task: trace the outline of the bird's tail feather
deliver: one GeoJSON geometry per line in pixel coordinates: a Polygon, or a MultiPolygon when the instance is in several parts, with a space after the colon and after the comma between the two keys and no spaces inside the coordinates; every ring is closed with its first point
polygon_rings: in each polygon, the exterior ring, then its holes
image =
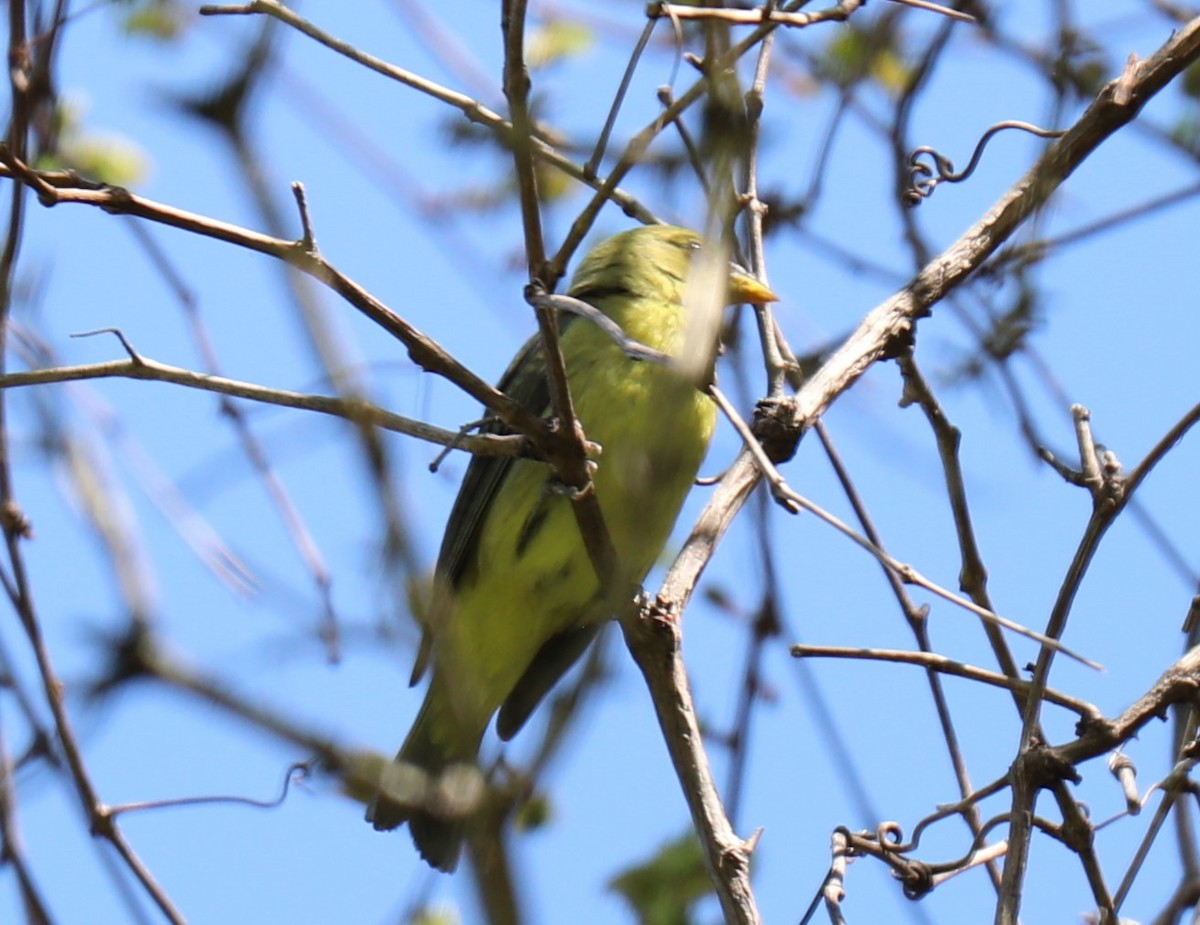
{"type": "Polygon", "coordinates": [[[475,787],[481,780],[476,770],[476,762],[483,731],[447,735],[448,731],[458,729],[457,724],[447,723],[441,701],[432,687],[393,765],[397,773],[386,781],[367,809],[367,820],[378,830],[390,830],[407,823],[416,848],[424,860],[437,869],[451,873],[457,866],[466,832],[470,800],[461,799],[463,790],[475,787]]]}

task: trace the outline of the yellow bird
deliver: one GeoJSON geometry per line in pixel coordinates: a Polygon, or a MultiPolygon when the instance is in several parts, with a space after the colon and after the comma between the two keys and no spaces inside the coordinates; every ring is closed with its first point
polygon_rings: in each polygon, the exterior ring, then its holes
{"type": "MultiPolygon", "coordinates": [[[[547,464],[532,460],[478,456],[470,463],[447,525],[436,568],[434,594],[424,640],[412,683],[432,661],[432,678],[422,708],[395,761],[434,780],[459,766],[474,767],[485,728],[498,709],[497,732],[505,741],[517,732],[546,692],[569,669],[614,610],[613,590],[602,588],[582,540],[571,505],[547,464]]],[[[647,226],[621,233],[597,245],[581,263],[567,294],[598,309],[635,341],[675,360],[665,363],[632,356],[591,320],[574,316],[561,318],[561,347],[575,409],[588,438],[603,448],[594,472],[594,490],[624,578],[640,584],[662,550],[705,455],[715,424],[715,404],[681,368],[709,370],[717,349],[715,324],[695,324],[696,303],[718,304],[774,301],[771,291],[739,268],[721,272],[718,287],[728,282],[728,294],[688,292],[701,242],[695,232],[674,226],[647,226]],[[696,328],[708,332],[697,342],[696,328]]],[[[389,789],[376,795],[366,814],[376,829],[391,829],[407,822],[420,855],[433,867],[450,872],[457,865],[467,821],[419,799],[406,802],[389,789]]],[[[498,387],[535,414],[552,415],[541,343],[537,336],[521,348],[498,387]]]]}

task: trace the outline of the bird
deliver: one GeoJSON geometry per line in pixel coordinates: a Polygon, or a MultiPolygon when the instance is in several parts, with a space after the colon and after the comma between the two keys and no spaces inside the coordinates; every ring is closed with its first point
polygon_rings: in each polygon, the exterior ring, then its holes
{"type": "MultiPolygon", "coordinates": [[[[602,587],[576,522],[570,499],[545,461],[476,455],[470,462],[448,520],[435,569],[431,603],[422,621],[423,639],[412,683],[433,667],[424,702],[394,762],[414,797],[381,787],[368,807],[367,819],[380,831],[407,824],[419,854],[433,868],[449,872],[456,868],[469,821],[461,811],[448,810],[413,781],[455,780],[455,772],[476,767],[482,739],[494,714],[500,739],[515,736],[542,698],[580,656],[617,607],[612,588],[602,587]]],[[[717,323],[697,324],[696,313],[717,317],[723,304],[776,301],[774,293],[745,270],[718,262],[719,274],[697,273],[703,239],[689,228],[649,224],[619,233],[593,247],[575,273],[566,294],[595,308],[658,360],[633,352],[590,318],[562,314],[560,344],[574,409],[588,439],[602,448],[591,475],[595,496],[627,589],[641,583],[662,551],[705,456],[715,426],[716,408],[693,370],[710,377],[718,348],[717,323]],[[716,291],[696,295],[697,277],[716,291]]],[[[529,411],[547,418],[553,413],[541,338],[536,335],[519,351],[497,387],[529,411]]],[[[484,430],[503,434],[503,426],[493,419],[484,430]]]]}

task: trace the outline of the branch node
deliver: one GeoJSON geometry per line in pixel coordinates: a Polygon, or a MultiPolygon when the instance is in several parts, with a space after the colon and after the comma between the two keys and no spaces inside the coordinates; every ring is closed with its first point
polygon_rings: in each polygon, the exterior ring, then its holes
{"type": "Polygon", "coordinates": [[[791,398],[766,398],[757,402],[751,425],[751,431],[772,463],[777,465],[792,460],[805,429],[797,418],[795,401],[791,398]]]}
{"type": "Polygon", "coordinates": [[[1181,629],[1183,633],[1191,634],[1197,626],[1200,626],[1200,593],[1192,598],[1188,611],[1181,629]]]}
{"type": "Polygon", "coordinates": [[[1120,784],[1126,804],[1126,810],[1131,815],[1139,815],[1141,808],[1141,800],[1138,793],[1136,778],[1136,769],[1131,759],[1124,752],[1118,751],[1112,754],[1108,761],[1108,767],[1110,771],[1120,784]]]}
{"type": "Polygon", "coordinates": [[[111,334],[118,339],[134,364],[138,366],[145,366],[145,361],[134,348],[120,329],[113,327],[107,327],[89,331],[73,333],[68,336],[75,338],[81,338],[90,337],[102,334],[111,334]]]}
{"type": "Polygon", "coordinates": [[[1030,789],[1046,789],[1063,780],[1078,784],[1082,779],[1078,771],[1072,763],[1060,756],[1058,752],[1043,745],[1035,744],[1016,759],[1010,769],[1010,779],[1023,778],[1030,789]]]}
{"type": "Polygon", "coordinates": [[[33,538],[33,529],[30,521],[16,501],[8,498],[0,507],[0,526],[6,535],[13,536],[28,540],[33,538]]]}
{"type": "Polygon", "coordinates": [[[315,238],[311,216],[307,200],[306,191],[303,183],[296,181],[290,185],[296,202],[302,227],[302,237],[298,243],[307,255],[315,257],[319,254],[319,250],[315,238]]]}

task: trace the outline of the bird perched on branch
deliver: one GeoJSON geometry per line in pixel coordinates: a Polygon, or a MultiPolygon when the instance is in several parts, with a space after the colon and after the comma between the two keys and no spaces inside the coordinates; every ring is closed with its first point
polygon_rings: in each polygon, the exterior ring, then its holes
{"type": "MultiPolygon", "coordinates": [[[[435,572],[435,585],[413,683],[432,665],[432,678],[421,710],[367,814],[376,829],[391,829],[407,822],[420,855],[436,869],[455,869],[469,819],[469,800],[455,799],[478,784],[477,755],[486,727],[498,709],[497,732],[506,740],[518,731],[543,696],[580,656],[601,625],[612,616],[624,591],[641,583],[662,550],[705,455],[715,422],[715,406],[705,392],[715,359],[721,308],[728,303],[775,301],[770,289],[708,250],[695,232],[673,226],[647,226],[621,233],[595,246],[579,267],[566,294],[595,308],[648,353],[640,355],[588,317],[561,317],[561,348],[574,407],[588,439],[602,447],[593,474],[595,496],[617,559],[617,574],[603,587],[585,544],[568,496],[547,462],[478,456],[471,461],[448,521],[435,572]]],[[[500,390],[537,415],[553,415],[541,340],[536,336],[522,348],[499,383],[500,390]]]]}

